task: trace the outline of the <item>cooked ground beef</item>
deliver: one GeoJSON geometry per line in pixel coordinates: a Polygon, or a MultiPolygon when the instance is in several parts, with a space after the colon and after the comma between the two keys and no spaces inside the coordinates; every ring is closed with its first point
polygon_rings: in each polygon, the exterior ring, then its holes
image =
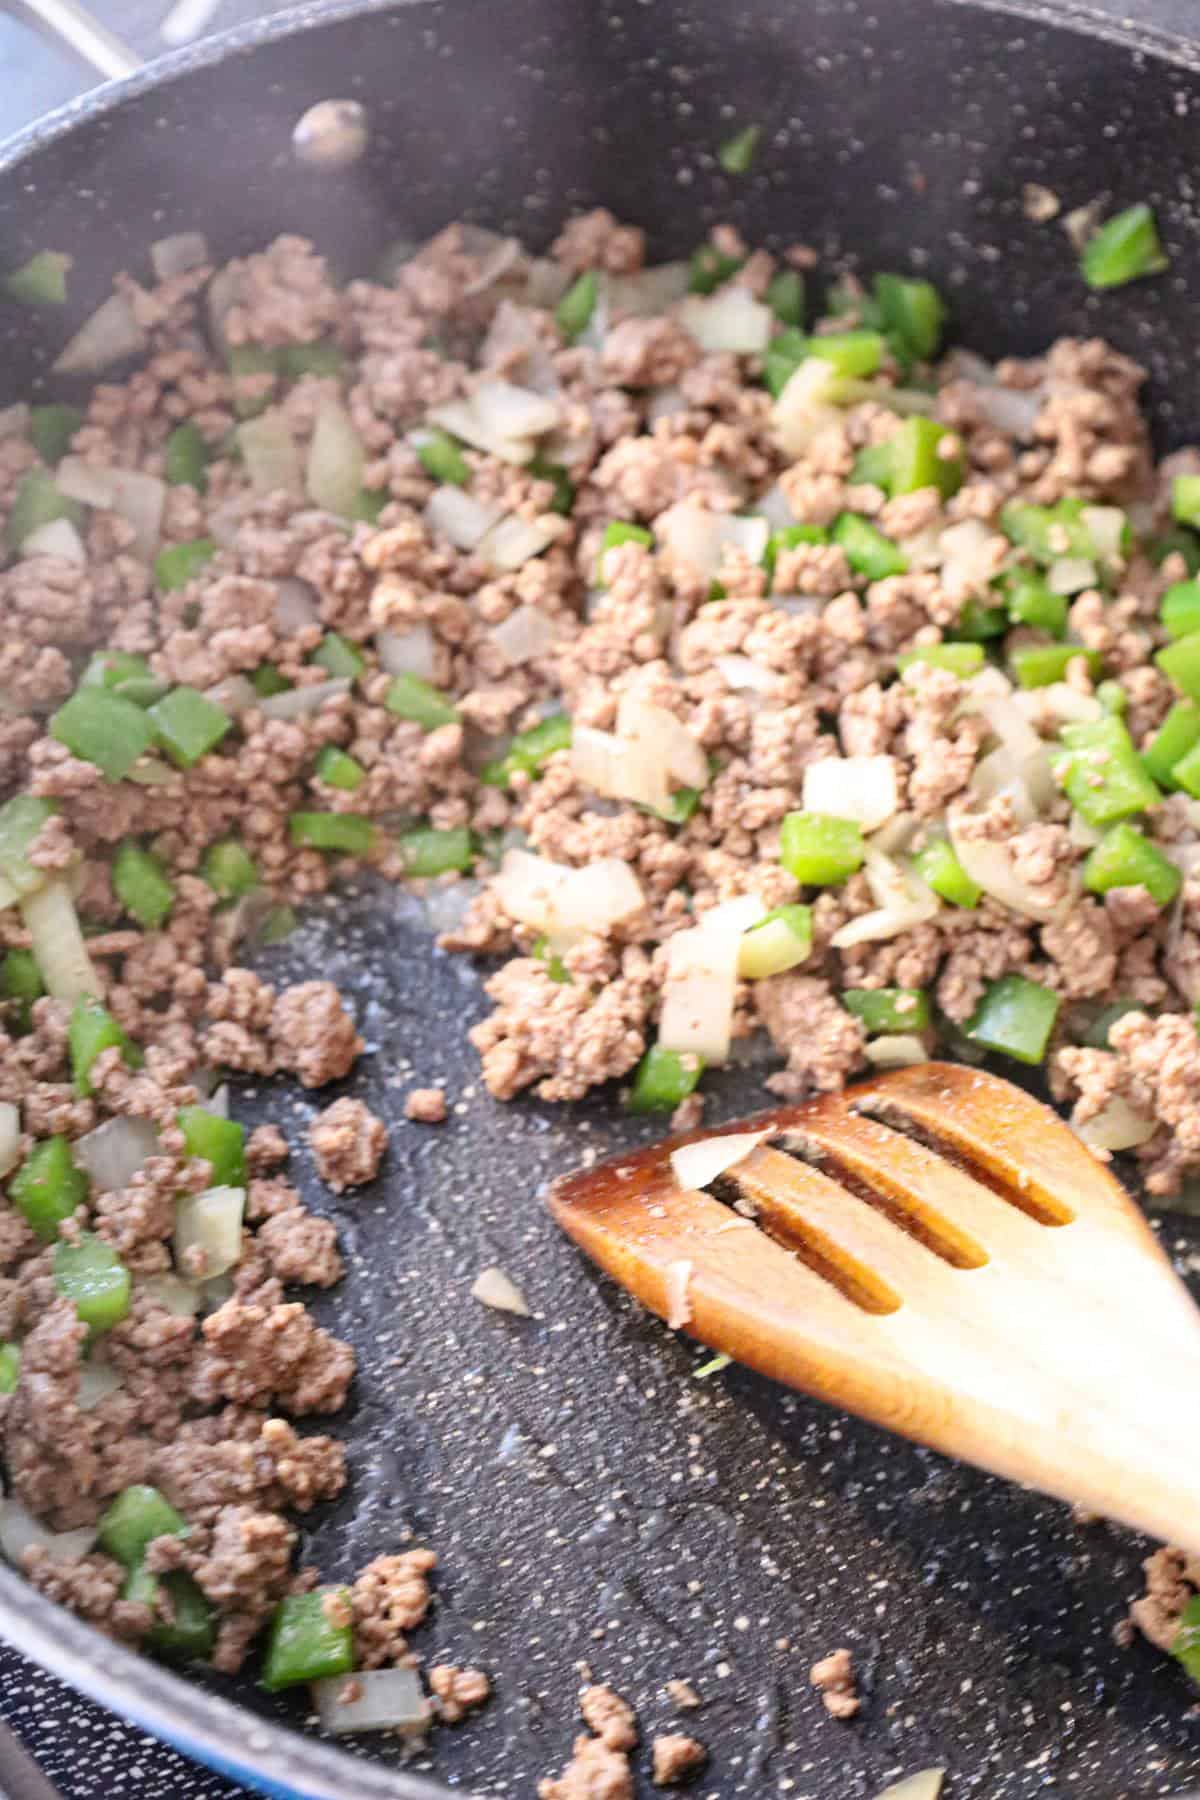
{"type": "Polygon", "coordinates": [[[851,1652],[843,1646],[813,1664],[809,1672],[810,1684],[819,1691],[825,1710],[836,1719],[847,1720],[857,1715],[861,1706],[851,1652]]]}
{"type": "Polygon", "coordinates": [[[387,1127],[360,1101],[344,1096],[320,1113],[309,1128],[309,1138],[319,1174],[337,1193],[375,1178],[387,1146],[387,1127]]]}
{"type": "Polygon", "coordinates": [[[707,1762],[707,1749],[697,1740],[684,1734],[665,1734],[655,1738],[652,1743],[652,1778],[656,1785],[667,1786],[685,1782],[707,1762]]]}

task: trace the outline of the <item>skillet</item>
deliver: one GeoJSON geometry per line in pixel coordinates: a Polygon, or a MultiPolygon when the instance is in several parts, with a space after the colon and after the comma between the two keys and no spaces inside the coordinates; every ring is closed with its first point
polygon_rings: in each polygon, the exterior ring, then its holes
{"type": "MultiPolygon", "coordinates": [[[[359,1348],[362,1370],[344,1428],[355,1476],[346,1495],[307,1524],[301,1554],[336,1579],[412,1534],[441,1553],[440,1606],[418,1645],[491,1670],[497,1699],[465,1729],[439,1737],[434,1771],[367,1737],[341,1753],[296,1732],[302,1709],[239,1680],[184,1680],[112,1646],[0,1568],[0,1632],[62,1680],[243,1782],[316,1800],[424,1800],[451,1791],[524,1795],[567,1754],[582,1664],[629,1695],[650,1730],[672,1724],[662,1683],[686,1676],[707,1700],[694,1725],[715,1751],[705,1796],[869,1797],[897,1772],[945,1762],[951,1799],[1030,1800],[1052,1787],[1106,1800],[1175,1793],[1200,1780],[1200,1738],[1183,1677],[1142,1645],[1122,1652],[1110,1640],[1147,1546],[783,1393],[741,1370],[697,1382],[699,1355],[617,1295],[560,1240],[536,1200],[538,1185],[580,1159],[650,1135],[605,1097],[569,1109],[489,1103],[462,1033],[484,1007],[477,970],[431,951],[422,909],[402,895],[364,888],[322,907],[260,966],[286,980],[319,968],[354,997],[370,1052],[350,1087],[390,1123],[392,1156],[377,1186],[335,1203],[294,1156],[306,1202],[337,1217],[351,1271],[342,1290],[317,1309],[359,1348]],[[809,1662],[847,1642],[864,1673],[864,1717],[849,1730],[826,1718],[805,1680],[809,1662]],[[483,1311],[466,1294],[476,1271],[497,1261],[523,1286],[538,1317],[526,1324],[483,1311]],[[404,1122],[395,1076],[445,1081],[456,1105],[440,1134],[404,1122]]],[[[566,210],[599,202],[650,229],[655,258],[686,253],[715,219],[732,218],[753,242],[811,241],[830,264],[927,269],[953,302],[957,336],[986,353],[1035,351],[1059,333],[1102,330],[1150,367],[1152,414],[1163,446],[1195,437],[1199,395],[1190,291],[1200,275],[1190,118],[1200,109],[1200,55],[1181,40],[1064,8],[891,0],[876,13],[856,0],[508,0],[503,8],[446,0],[387,6],[352,0],[267,20],[172,57],[37,124],[0,154],[0,267],[48,246],[74,254],[70,317],[0,314],[2,403],[35,392],[66,333],[158,236],[199,225],[222,260],[288,229],[312,235],[344,277],[367,270],[389,239],[418,238],[459,216],[545,242],[566,210]],[[1100,195],[1155,203],[1173,263],[1162,280],[1097,298],[1081,286],[1060,229],[1026,220],[1020,190],[1028,180],[1054,187],[1067,210],[1100,195]],[[325,97],[360,99],[372,125],[368,157],[346,173],[315,175],[288,154],[292,123],[325,97]],[[733,124],[755,120],[769,141],[749,177],[731,181],[712,158],[733,124]]],[[[72,1800],[108,1794],[102,1715],[67,1706],[59,1757],[44,1760],[72,1800]]],[[[234,1108],[249,1123],[272,1116],[298,1141],[311,1105],[292,1090],[240,1085],[234,1108]]],[[[717,1083],[712,1118],[761,1104],[761,1070],[747,1065],[717,1083]]],[[[1169,1218],[1165,1235],[1182,1257],[1200,1247],[1192,1222],[1169,1218]]]]}

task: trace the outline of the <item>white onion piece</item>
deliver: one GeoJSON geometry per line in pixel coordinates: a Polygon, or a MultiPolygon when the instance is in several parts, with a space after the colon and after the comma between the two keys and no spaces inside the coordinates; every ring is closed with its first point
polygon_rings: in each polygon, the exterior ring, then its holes
{"type": "Polygon", "coordinates": [[[742,980],[761,980],[785,972],[807,960],[812,951],[811,936],[798,936],[785,918],[778,917],[743,934],[739,944],[738,973],[742,980]]]}
{"type": "Polygon", "coordinates": [[[1080,521],[1090,536],[1096,556],[1105,562],[1118,563],[1123,560],[1122,544],[1126,527],[1126,515],[1122,509],[1114,506],[1092,505],[1081,509],[1080,521]]]}
{"type": "Polygon", "coordinates": [[[668,941],[658,1040],[664,1049],[696,1053],[707,1062],[724,1063],[730,1047],[741,933],[735,930],[692,928],[675,933],[668,941]]]}
{"type": "Polygon", "coordinates": [[[1024,442],[1029,441],[1033,436],[1035,424],[1045,400],[1044,390],[1037,388],[1026,390],[990,385],[976,395],[979,411],[983,418],[998,431],[1024,442]]]}
{"type": "Polygon", "coordinates": [[[840,422],[841,414],[835,402],[840,390],[839,379],[833,365],[818,357],[810,357],[801,362],[780,393],[772,410],[772,423],[776,440],[787,455],[799,458],[822,431],[840,422]]]}
{"type": "Polygon", "coordinates": [[[676,1259],[668,1264],[665,1274],[665,1296],[667,1303],[666,1323],[671,1330],[683,1329],[691,1320],[692,1316],[689,1288],[694,1266],[689,1259],[676,1259]]]}
{"type": "Polygon", "coordinates": [[[883,1790],[874,1800],[939,1800],[945,1771],[940,1768],[931,1768],[909,1776],[883,1790]]]}
{"type": "Polygon", "coordinates": [[[627,800],[660,813],[670,806],[670,788],[665,767],[644,755],[634,746],[612,734],[588,727],[573,727],[569,756],[572,768],[580,781],[605,797],[627,800]]]}
{"type": "Polygon", "coordinates": [[[523,1294],[502,1269],[493,1265],[482,1270],[473,1282],[470,1292],[472,1297],[491,1308],[523,1317],[530,1317],[531,1313],[523,1294]]]}
{"type": "Polygon", "coordinates": [[[456,486],[447,484],[436,488],[427,503],[424,512],[424,522],[429,529],[446,537],[455,548],[467,552],[474,550],[503,514],[501,506],[480,502],[456,486]]]}
{"type": "MultiPolygon", "coordinates": [[[[523,665],[547,654],[557,646],[562,636],[562,626],[537,607],[522,604],[504,620],[489,630],[490,640],[512,666],[523,665]]],[[[485,546],[480,545],[480,553],[484,552],[485,546]]]]}
{"type": "Polygon", "coordinates": [[[142,560],[151,561],[159,545],[167,485],[157,477],[134,470],[113,469],[109,471],[112,484],[111,509],[129,523],[137,534],[132,549],[142,560]]]}
{"type": "Polygon", "coordinates": [[[23,539],[20,548],[20,557],[24,559],[34,556],[52,556],[80,567],[86,566],[87,552],[75,524],[67,518],[57,518],[39,527],[23,539]]]}
{"type": "Polygon", "coordinates": [[[481,381],[471,396],[470,403],[484,430],[497,437],[508,439],[536,437],[556,428],[560,421],[560,407],[554,399],[500,377],[481,381]]]}
{"type": "Polygon", "coordinates": [[[709,782],[709,769],[706,754],[698,742],[668,709],[626,693],[619,702],[616,725],[617,736],[630,744],[640,755],[661,763],[666,772],[678,784],[703,789],[709,782]]]}
{"type": "Polygon", "coordinates": [[[978,595],[985,591],[998,568],[996,535],[980,519],[968,518],[941,531],[938,541],[941,558],[942,583],[951,597],[978,595]]]}
{"type": "Polygon", "coordinates": [[[295,577],[283,577],[276,582],[276,594],[275,620],[280,630],[290,636],[320,622],[316,592],[309,583],[295,577]]]}
{"type": "Polygon", "coordinates": [[[87,950],[70,887],[63,878],[53,878],[19,901],[23,921],[31,936],[33,954],[48,994],[53,998],[71,1001],[103,993],[103,984],[87,950]]]}
{"type": "Polygon", "coordinates": [[[761,354],[768,348],[774,321],[770,308],[754,298],[747,288],[737,285],[727,285],[710,296],[689,295],[678,305],[677,321],[703,350],[710,353],[729,352],[744,354],[761,354]]]}
{"type": "Polygon", "coordinates": [[[1054,560],[1047,572],[1047,586],[1052,593],[1068,597],[1095,586],[1098,578],[1096,566],[1092,560],[1081,557],[1065,556],[1054,560]]]}
{"type": "Polygon", "coordinates": [[[131,303],[123,292],[111,294],[84,323],[59,354],[52,367],[54,373],[95,373],[126,357],[143,352],[147,346],[146,334],[136,319],[131,303]]]}
{"type": "Polygon", "coordinates": [[[530,305],[543,309],[553,308],[563,296],[572,280],[569,270],[563,265],[549,258],[533,258],[530,262],[527,273],[525,296],[530,305]]]}
{"type": "Polygon", "coordinates": [[[522,246],[516,238],[504,237],[497,239],[481,257],[479,271],[463,289],[464,298],[470,298],[493,287],[516,266],[522,254],[522,246]]]}
{"type": "Polygon", "coordinates": [[[1098,828],[1088,825],[1076,811],[1073,810],[1067,826],[1068,836],[1072,844],[1078,848],[1091,849],[1101,842],[1104,834],[1098,828]]]}
{"type": "Polygon", "coordinates": [[[210,337],[216,350],[223,354],[227,347],[224,325],[227,315],[237,301],[238,293],[238,277],[236,271],[229,265],[215,272],[209,283],[206,296],[206,307],[210,337]]]}
{"type": "Polygon", "coordinates": [[[1061,723],[1091,721],[1103,716],[1104,708],[1094,695],[1082,693],[1063,682],[1056,682],[1034,689],[1022,690],[1012,695],[1013,703],[1031,722],[1047,713],[1061,723]]]}
{"type": "Polygon", "coordinates": [[[218,1118],[228,1119],[230,1115],[230,1090],[227,1083],[221,1083],[214,1087],[211,1093],[199,1103],[203,1109],[218,1118]]]}
{"type": "Polygon", "coordinates": [[[237,717],[260,706],[260,697],[247,677],[240,674],[228,675],[203,691],[204,697],[232,716],[237,717]]]}
{"type": "Polygon", "coordinates": [[[506,299],[500,302],[480,350],[480,364],[486,368],[501,362],[508,363],[518,356],[523,385],[535,393],[552,398],[559,396],[560,388],[550,352],[544,343],[528,308],[506,299]]]}
{"type": "Polygon", "coordinates": [[[992,898],[1024,916],[1042,922],[1059,916],[1071,903],[1069,899],[1049,904],[1044,894],[1019,877],[1013,869],[1008,844],[994,839],[973,838],[963,834],[961,817],[948,820],[948,832],[952,846],[966,874],[992,898]]]}
{"type": "Polygon", "coordinates": [[[226,549],[236,548],[237,539],[248,505],[252,503],[252,497],[245,494],[239,493],[213,507],[208,516],[208,533],[219,546],[226,549]]]}
{"type": "Polygon", "coordinates": [[[52,1532],[40,1524],[12,1495],[0,1504],[0,1551],[11,1564],[19,1566],[24,1552],[32,1546],[41,1546],[52,1560],[60,1562],[72,1561],[87,1554],[94,1546],[97,1534],[95,1525],[60,1533],[52,1532]]]}
{"type": "Polygon", "coordinates": [[[703,1189],[744,1159],[760,1143],[773,1134],[772,1128],[758,1131],[705,1138],[682,1145],[671,1153],[670,1166],[680,1188],[691,1190],[703,1189]]]}
{"type": "Polygon", "coordinates": [[[606,285],[611,317],[651,317],[665,312],[688,294],[691,276],[688,262],[679,261],[653,266],[628,275],[609,275],[606,285]]]}
{"type": "MultiPolygon", "coordinates": [[[[432,410],[428,416],[431,423],[440,427],[465,443],[510,463],[522,465],[533,459],[535,446],[532,436],[503,435],[484,422],[471,400],[448,402],[432,410]]],[[[541,403],[541,396],[531,395],[530,397],[541,403]]]]}
{"type": "Polygon", "coordinates": [[[922,823],[916,813],[902,812],[895,815],[871,835],[871,846],[889,856],[893,857],[907,850],[922,823]]]}
{"type": "Polygon", "coordinates": [[[427,681],[433,681],[437,670],[436,644],[431,628],[422,622],[403,632],[381,631],[376,634],[374,642],[382,667],[393,676],[410,674],[427,681]]]}
{"type": "Polygon", "coordinates": [[[341,677],[305,686],[299,686],[265,698],[256,698],[257,708],[267,717],[273,719],[291,719],[308,717],[316,713],[330,700],[349,693],[353,684],[350,677],[341,677]]]}
{"type": "Polygon", "coordinates": [[[187,1277],[210,1279],[224,1274],[238,1263],[241,1255],[245,1190],[239,1187],[217,1186],[195,1195],[183,1195],[176,1204],[173,1252],[177,1271],[187,1277]]]}
{"type": "Polygon", "coordinates": [[[730,653],[717,656],[713,661],[728,686],[735,691],[769,693],[773,691],[779,678],[775,671],[765,668],[742,655],[730,653]]]}
{"type": "Polygon", "coordinates": [[[304,495],[304,481],[299,454],[289,427],[282,413],[271,407],[256,418],[243,421],[237,428],[237,436],[250,486],[258,493],[286,492],[298,498],[304,495]]]}
{"type": "Polygon", "coordinates": [[[754,502],[754,512],[765,519],[772,530],[785,530],[796,523],[796,517],[780,486],[776,484],[754,502]]]}
{"type": "Polygon", "coordinates": [[[153,1275],[138,1282],[138,1289],[153,1303],[161,1307],[173,1316],[184,1318],[195,1317],[200,1308],[201,1294],[198,1284],[183,1281],[177,1275],[153,1275]]]}
{"type": "Polygon", "coordinates": [[[113,480],[114,471],[109,467],[92,466],[79,456],[69,455],[62,458],[55,469],[54,480],[59,492],[65,497],[87,505],[108,509],[112,505],[114,489],[113,480]]]}
{"type": "Polygon", "coordinates": [[[1057,792],[1044,742],[1015,703],[1010,692],[997,691],[991,683],[978,680],[968,689],[967,707],[984,717],[993,733],[1011,755],[1028,787],[1035,806],[1041,811],[1052,803],[1057,792]]]}
{"type": "Polygon", "coordinates": [[[691,501],[675,503],[659,516],[654,526],[656,541],[689,564],[703,577],[713,579],[718,574],[726,546],[740,551],[755,565],[761,562],[770,537],[770,527],[765,518],[711,512],[691,501]]]}
{"type": "Polygon", "coordinates": [[[428,1728],[432,1714],[416,1671],[406,1666],[361,1671],[357,1673],[325,1677],[312,1683],[310,1690],[323,1728],[336,1736],[378,1730],[396,1731],[407,1737],[423,1735],[428,1728]],[[354,1694],[354,1698],[343,1700],[345,1694],[354,1694]]]}
{"type": "Polygon", "coordinates": [[[853,918],[835,932],[830,941],[834,948],[850,948],[865,942],[886,941],[933,918],[939,910],[938,896],[910,869],[903,869],[883,853],[867,847],[863,871],[876,903],[876,910],[853,918]]]}
{"type": "Polygon", "coordinates": [[[602,858],[582,869],[568,867],[519,849],[506,850],[491,888],[510,917],[566,942],[589,931],[599,933],[640,911],[645,902],[641,886],[631,868],[617,857],[602,858]]]}
{"type": "Polygon", "coordinates": [[[928,1052],[921,1038],[914,1034],[897,1033],[881,1035],[868,1041],[864,1049],[864,1054],[873,1067],[883,1069],[897,1068],[918,1064],[928,1060],[928,1052]]]}
{"type": "Polygon", "coordinates": [[[481,882],[460,878],[445,886],[431,885],[422,899],[430,928],[435,934],[454,932],[461,924],[470,906],[481,890],[481,882]]]}
{"type": "Polygon", "coordinates": [[[531,521],[514,514],[504,518],[492,527],[477,547],[478,555],[492,567],[503,572],[514,571],[546,549],[560,534],[561,527],[557,515],[544,515],[531,521]]]}
{"type": "Polygon", "coordinates": [[[909,569],[914,571],[941,569],[944,555],[941,545],[941,534],[936,525],[932,525],[896,540],[907,561],[909,569]]]}
{"type": "Polygon", "coordinates": [[[85,1412],[92,1411],[123,1385],[120,1372],[109,1364],[91,1359],[81,1366],[77,1402],[80,1410],[85,1412]]]}
{"type": "Polygon", "coordinates": [[[1089,1119],[1080,1123],[1071,1122],[1071,1128],[1082,1142],[1093,1150],[1117,1152],[1133,1148],[1148,1141],[1156,1130],[1155,1122],[1138,1113],[1122,1095],[1113,1096],[1099,1112],[1089,1119]]]}
{"type": "Polygon", "coordinates": [[[28,434],[30,419],[30,408],[28,402],[19,402],[0,410],[0,439],[15,437],[23,437],[28,434]]]}
{"type": "Polygon", "coordinates": [[[767,911],[765,904],[756,894],[744,894],[716,904],[698,917],[696,921],[698,928],[733,932],[741,936],[757,925],[766,917],[767,911]]]}
{"type": "Polygon", "coordinates": [[[158,1132],[152,1121],[134,1117],[121,1117],[108,1120],[75,1141],[72,1150],[75,1161],[86,1169],[95,1188],[102,1192],[114,1191],[128,1186],[148,1158],[158,1153],[158,1132]]]}
{"type": "Polygon", "coordinates": [[[365,453],[360,439],[347,410],[339,398],[325,398],[317,413],[310,445],[305,478],[306,490],[314,505],[341,518],[351,517],[361,495],[365,453]]]}
{"type": "Polygon", "coordinates": [[[0,1177],[8,1174],[18,1161],[20,1152],[20,1115],[17,1106],[10,1102],[0,1102],[0,1177]]]}
{"type": "Polygon", "coordinates": [[[807,766],[803,776],[802,805],[804,809],[856,822],[866,832],[874,831],[899,811],[899,793],[894,759],[887,755],[824,758],[807,766]]]}
{"type": "Polygon", "coordinates": [[[207,263],[209,256],[207,241],[202,233],[194,230],[171,235],[152,244],[150,248],[151,265],[158,280],[165,281],[207,263]]]}

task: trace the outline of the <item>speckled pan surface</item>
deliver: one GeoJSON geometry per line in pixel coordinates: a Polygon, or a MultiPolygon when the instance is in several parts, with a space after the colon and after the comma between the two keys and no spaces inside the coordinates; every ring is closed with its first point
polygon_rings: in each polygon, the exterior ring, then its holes
{"type": "MultiPolygon", "coordinates": [[[[498,1697],[474,1723],[438,1739],[436,1775],[461,1791],[526,1797],[568,1751],[581,1666],[631,1697],[648,1733],[671,1722],[662,1683],[686,1676],[707,1701],[694,1723],[715,1754],[698,1794],[832,1800],[869,1796],[899,1771],[946,1762],[950,1799],[1029,1800],[1049,1789],[1123,1800],[1200,1785],[1200,1733],[1183,1680],[1148,1649],[1116,1650],[1110,1629],[1136,1585],[1141,1543],[891,1440],[735,1370],[697,1383],[698,1352],[637,1312],[559,1238],[537,1202],[538,1185],[582,1156],[650,1135],[609,1102],[559,1110],[487,1101],[462,1033],[484,1005],[476,969],[436,954],[411,902],[367,893],[326,906],[263,966],[329,973],[355,996],[370,1050],[351,1086],[391,1123],[392,1156],[376,1188],[335,1203],[295,1157],[308,1202],[338,1217],[352,1272],[323,1307],[357,1346],[363,1367],[345,1429],[356,1474],[348,1494],[312,1524],[305,1552],[336,1576],[412,1534],[440,1550],[440,1605],[420,1645],[493,1670],[498,1697]],[[846,1642],[864,1672],[864,1716],[849,1729],[826,1718],[805,1680],[810,1660],[846,1642]],[[480,1309],[466,1291],[484,1263],[500,1262],[526,1291],[538,1317],[524,1324],[480,1309]],[[455,1109],[440,1131],[405,1122],[402,1093],[416,1079],[445,1078],[455,1109]]],[[[288,228],[311,233],[346,274],[369,267],[383,243],[465,215],[542,240],[570,206],[601,201],[649,226],[659,255],[686,249],[713,218],[734,217],[753,238],[812,241],[831,257],[928,268],[952,296],[963,336],[982,349],[1033,349],[1060,331],[1101,329],[1148,362],[1163,439],[1195,435],[1199,390],[1192,305],[1200,258],[1192,198],[1199,61],[1163,62],[1150,42],[1076,35],[1026,10],[987,11],[946,0],[741,0],[737,8],[699,0],[512,0],[502,8],[460,3],[308,9],[175,58],[110,98],[76,104],[0,159],[0,262],[49,244],[76,253],[80,312],[165,229],[201,224],[224,255],[288,228]],[[1029,225],[1019,203],[1025,180],[1049,182],[1070,208],[1101,192],[1156,201],[1175,263],[1165,280],[1097,300],[1078,283],[1059,228],[1029,225]],[[287,132],[302,109],[329,94],[361,98],[373,122],[371,154],[351,175],[317,177],[290,162],[287,132]],[[750,178],[737,184],[716,172],[711,154],[732,121],[755,118],[770,140],[750,178]]],[[[240,1683],[190,1688],[105,1646],[0,1571],[4,1631],[70,1680],[210,1757],[313,1797],[443,1793],[368,1739],[352,1764],[280,1732],[299,1712],[240,1683]]],[[[40,1689],[25,1701],[9,1687],[5,1709],[71,1800],[133,1793],[215,1800],[228,1786],[157,1759],[149,1776],[102,1716],[40,1689]]],[[[0,323],[5,399],[39,381],[56,345],[0,323]]],[[[242,1117],[274,1116],[299,1136],[310,1106],[284,1089],[239,1096],[242,1117]]],[[[713,1118],[735,1116],[761,1099],[753,1068],[716,1081],[713,1118]]],[[[1195,1228],[1172,1220],[1166,1238],[1183,1258],[1200,1246],[1195,1228]]]]}

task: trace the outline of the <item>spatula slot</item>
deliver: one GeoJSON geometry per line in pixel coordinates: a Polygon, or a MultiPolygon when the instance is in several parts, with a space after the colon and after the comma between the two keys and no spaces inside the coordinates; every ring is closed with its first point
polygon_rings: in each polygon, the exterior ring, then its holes
{"type": "Polygon", "coordinates": [[[934,1129],[926,1119],[915,1118],[898,1099],[869,1095],[855,1101],[851,1110],[880,1124],[937,1155],[1037,1223],[1054,1229],[1073,1223],[1076,1213],[1009,1159],[986,1154],[975,1138],[965,1130],[956,1129],[951,1119],[934,1129]]]}
{"type": "Polygon", "coordinates": [[[887,1315],[898,1311],[904,1301],[889,1284],[868,1267],[849,1254],[794,1208],[755,1201],[756,1222],[769,1238],[794,1256],[815,1274],[828,1282],[849,1301],[863,1311],[875,1315],[887,1315]]]}

